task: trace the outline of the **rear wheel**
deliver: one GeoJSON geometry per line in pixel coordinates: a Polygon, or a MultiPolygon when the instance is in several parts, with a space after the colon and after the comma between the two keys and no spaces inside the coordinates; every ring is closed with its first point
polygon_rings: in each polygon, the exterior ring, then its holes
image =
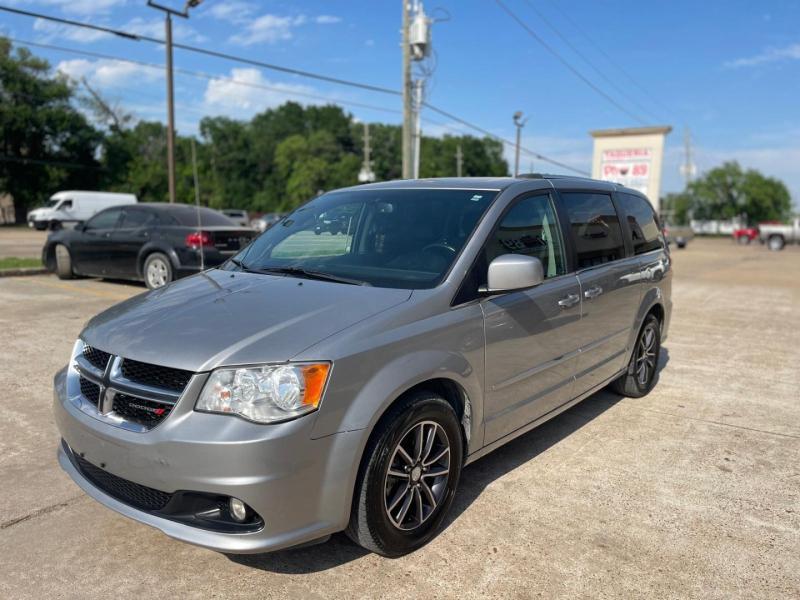
{"type": "Polygon", "coordinates": [[[157,289],[166,285],[173,280],[173,273],[171,264],[169,259],[166,255],[156,252],[148,256],[144,264],[144,277],[146,285],[150,289],[157,289]]]}
{"type": "Polygon", "coordinates": [[[626,372],[609,386],[612,390],[624,396],[635,398],[643,397],[651,391],[655,383],[655,377],[660,354],[660,321],[650,313],[646,318],[641,328],[626,372]]]}
{"type": "Polygon", "coordinates": [[[59,279],[71,279],[75,277],[72,269],[71,256],[68,248],[62,244],[57,244],[54,251],[56,263],[56,273],[59,279]]]}
{"type": "Polygon", "coordinates": [[[774,235],[769,237],[768,242],[768,248],[773,251],[779,251],[783,249],[785,245],[785,241],[783,237],[779,235],[774,235]]]}
{"type": "Polygon", "coordinates": [[[351,539],[365,548],[384,556],[393,557],[404,555],[424,545],[437,534],[450,507],[457,487],[463,460],[463,446],[459,422],[451,404],[436,394],[422,392],[410,396],[386,415],[376,429],[366,449],[355,491],[350,523],[346,532],[351,539]]]}

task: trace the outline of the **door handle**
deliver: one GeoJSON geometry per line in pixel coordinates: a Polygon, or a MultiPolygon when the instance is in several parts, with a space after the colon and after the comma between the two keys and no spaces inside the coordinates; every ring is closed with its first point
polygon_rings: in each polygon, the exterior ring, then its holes
{"type": "Polygon", "coordinates": [[[599,286],[594,286],[594,287],[587,289],[584,293],[585,298],[589,299],[593,299],[599,296],[603,293],[603,288],[599,286]]]}
{"type": "Polygon", "coordinates": [[[578,294],[570,294],[558,301],[559,306],[564,309],[572,307],[580,302],[580,298],[578,294]]]}

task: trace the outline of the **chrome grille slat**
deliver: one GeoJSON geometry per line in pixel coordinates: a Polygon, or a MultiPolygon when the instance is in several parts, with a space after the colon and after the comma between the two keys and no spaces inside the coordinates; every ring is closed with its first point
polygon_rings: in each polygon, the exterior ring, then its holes
{"type": "Polygon", "coordinates": [[[164,387],[133,380],[125,376],[123,366],[127,360],[121,357],[108,354],[108,361],[103,372],[99,371],[95,363],[100,364],[98,360],[90,361],[85,350],[75,354],[73,364],[80,380],[79,387],[84,412],[97,413],[96,417],[112,425],[140,432],[148,431],[164,421],[171,413],[195,373],[131,360],[138,370],[134,374],[143,374],[155,373],[153,379],[157,382],[162,382],[171,387],[164,387]]]}

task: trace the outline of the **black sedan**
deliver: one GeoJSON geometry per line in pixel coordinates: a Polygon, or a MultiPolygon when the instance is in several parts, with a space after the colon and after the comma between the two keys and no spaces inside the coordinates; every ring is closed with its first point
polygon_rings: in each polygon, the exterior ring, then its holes
{"type": "Polygon", "coordinates": [[[202,266],[206,268],[219,265],[252,241],[257,234],[252,229],[241,227],[217,211],[182,204],[140,203],[105,209],[74,228],[55,231],[50,234],[43,248],[42,260],[44,265],[63,279],[79,276],[92,276],[116,279],[143,280],[151,290],[160,287],[175,279],[199,272],[202,266]]]}

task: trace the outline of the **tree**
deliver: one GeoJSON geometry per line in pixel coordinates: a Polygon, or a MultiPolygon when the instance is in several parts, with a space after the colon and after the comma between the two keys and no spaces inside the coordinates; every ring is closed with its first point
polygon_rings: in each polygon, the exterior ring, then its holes
{"type": "Polygon", "coordinates": [[[751,169],[744,171],[737,162],[726,162],[689,184],[687,193],[691,199],[691,210],[695,219],[729,219],[743,214],[751,224],[769,220],[783,220],[789,216],[791,209],[791,198],[787,188],[781,181],[765,176],[759,172],[751,169]]]}
{"type": "Polygon", "coordinates": [[[71,103],[73,89],[64,78],[51,75],[49,63],[35,57],[25,48],[18,48],[14,52],[8,39],[0,38],[0,129],[2,136],[0,151],[0,189],[13,195],[17,222],[24,222],[27,210],[39,204],[57,190],[65,188],[82,188],[95,189],[103,173],[94,155],[103,137],[71,103]]]}

